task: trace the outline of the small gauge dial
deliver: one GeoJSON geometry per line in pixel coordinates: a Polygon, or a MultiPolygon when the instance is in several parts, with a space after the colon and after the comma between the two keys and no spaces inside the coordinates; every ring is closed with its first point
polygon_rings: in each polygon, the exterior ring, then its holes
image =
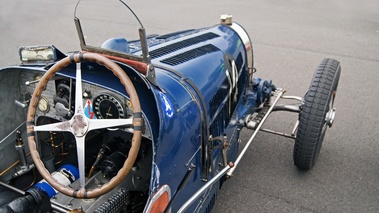
{"type": "Polygon", "coordinates": [[[49,110],[49,104],[48,100],[44,97],[41,97],[38,102],[38,109],[42,112],[47,113],[49,110]]]}
{"type": "Polygon", "coordinates": [[[121,103],[114,96],[107,94],[102,94],[94,98],[93,102],[94,108],[94,112],[97,118],[100,119],[111,119],[124,118],[125,116],[124,109],[121,103]]]}

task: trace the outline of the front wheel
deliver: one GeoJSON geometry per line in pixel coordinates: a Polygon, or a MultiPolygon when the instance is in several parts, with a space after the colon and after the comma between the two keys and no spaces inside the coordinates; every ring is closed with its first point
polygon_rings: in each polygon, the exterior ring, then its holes
{"type": "Polygon", "coordinates": [[[307,93],[305,94],[304,101],[299,117],[299,125],[295,141],[293,157],[294,159],[294,163],[300,170],[309,170],[314,166],[320,151],[327,127],[331,127],[335,116],[334,100],[335,100],[341,70],[340,63],[333,59],[324,59],[318,67],[313,77],[311,84],[307,93]]]}

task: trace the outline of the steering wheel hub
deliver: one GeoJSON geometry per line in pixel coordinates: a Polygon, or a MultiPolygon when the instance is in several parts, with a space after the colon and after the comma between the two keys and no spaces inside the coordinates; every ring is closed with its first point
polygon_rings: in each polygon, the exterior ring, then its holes
{"type": "Polygon", "coordinates": [[[71,130],[73,134],[77,137],[81,137],[85,136],[85,135],[88,131],[88,122],[87,118],[83,115],[81,114],[77,114],[73,116],[70,123],[71,130]]]}

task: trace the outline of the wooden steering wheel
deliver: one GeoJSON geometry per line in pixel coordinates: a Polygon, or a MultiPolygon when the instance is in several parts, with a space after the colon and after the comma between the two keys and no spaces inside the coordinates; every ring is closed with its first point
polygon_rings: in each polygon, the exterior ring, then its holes
{"type": "Polygon", "coordinates": [[[122,69],[114,62],[101,55],[92,53],[78,53],[67,57],[54,64],[42,77],[36,87],[33,94],[29,105],[27,117],[27,124],[28,142],[31,155],[35,165],[42,177],[54,188],[58,191],[68,196],[78,198],[92,198],[100,196],[110,191],[120,183],[129,173],[135,161],[138,154],[141,141],[143,120],[139,99],[135,89],[130,79],[122,69]],[[97,188],[90,190],[85,190],[85,138],[88,132],[92,130],[114,127],[125,125],[130,125],[134,128],[132,141],[132,145],[123,166],[119,171],[116,176],[112,178],[109,182],[97,188]],[[124,87],[130,98],[132,105],[133,117],[128,119],[89,119],[85,116],[83,108],[81,65],[83,61],[95,62],[105,66],[117,76],[124,87]],[[62,185],[54,179],[44,165],[37,150],[34,133],[38,131],[58,131],[71,132],[74,136],[76,140],[76,145],[78,161],[79,171],[80,189],[74,189],[62,185]],[[35,126],[35,114],[39,99],[41,94],[48,82],[54,74],[71,63],[76,63],[76,79],[75,102],[75,109],[74,114],[70,120],[51,124],[35,126]]]}

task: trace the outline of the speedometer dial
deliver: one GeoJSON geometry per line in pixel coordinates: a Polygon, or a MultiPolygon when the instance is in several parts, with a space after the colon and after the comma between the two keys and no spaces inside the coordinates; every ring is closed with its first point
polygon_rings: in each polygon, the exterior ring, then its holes
{"type": "Polygon", "coordinates": [[[94,112],[97,118],[100,119],[111,119],[124,118],[125,116],[124,109],[121,103],[114,96],[107,94],[101,94],[95,98],[93,102],[94,106],[94,112]]]}

